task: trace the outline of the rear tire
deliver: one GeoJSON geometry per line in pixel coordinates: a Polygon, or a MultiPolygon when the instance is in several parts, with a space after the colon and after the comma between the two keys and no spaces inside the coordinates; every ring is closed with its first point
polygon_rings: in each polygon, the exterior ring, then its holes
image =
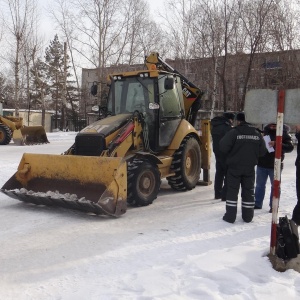
{"type": "Polygon", "coordinates": [[[139,206],[146,206],[151,204],[157,197],[160,187],[161,182],[160,173],[157,166],[150,162],[142,159],[135,159],[128,163],[128,169],[127,173],[128,183],[127,194],[128,192],[127,203],[132,205],[139,206]]]}
{"type": "Polygon", "coordinates": [[[9,144],[12,138],[11,130],[5,125],[1,124],[0,124],[0,145],[5,145],[9,144]]]}
{"type": "Polygon", "coordinates": [[[201,168],[201,154],[200,147],[198,142],[195,138],[191,136],[186,136],[183,140],[178,150],[175,151],[173,158],[171,169],[175,171],[175,175],[167,178],[169,184],[174,190],[181,191],[192,190],[196,185],[199,180],[200,176],[201,168]]]}

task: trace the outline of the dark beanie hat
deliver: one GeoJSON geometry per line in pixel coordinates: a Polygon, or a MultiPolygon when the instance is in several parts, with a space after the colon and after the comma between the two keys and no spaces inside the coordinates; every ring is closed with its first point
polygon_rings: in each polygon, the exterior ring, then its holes
{"type": "Polygon", "coordinates": [[[228,112],[224,112],[223,115],[225,118],[234,120],[235,118],[235,114],[233,113],[228,112]]]}
{"type": "Polygon", "coordinates": [[[238,114],[237,112],[236,119],[238,121],[245,121],[245,114],[243,112],[239,112],[238,114]]]}

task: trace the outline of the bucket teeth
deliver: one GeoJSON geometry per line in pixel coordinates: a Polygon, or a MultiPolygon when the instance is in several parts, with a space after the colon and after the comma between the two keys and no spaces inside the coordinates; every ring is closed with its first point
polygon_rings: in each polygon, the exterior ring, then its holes
{"type": "Polygon", "coordinates": [[[1,191],[9,196],[13,198],[24,202],[31,203],[38,205],[55,206],[59,206],[64,208],[78,210],[89,213],[93,213],[97,215],[107,215],[116,216],[115,214],[110,212],[106,210],[97,203],[87,200],[69,200],[62,198],[56,198],[49,196],[38,196],[26,193],[18,192],[11,190],[12,191],[2,189],[1,191]]]}

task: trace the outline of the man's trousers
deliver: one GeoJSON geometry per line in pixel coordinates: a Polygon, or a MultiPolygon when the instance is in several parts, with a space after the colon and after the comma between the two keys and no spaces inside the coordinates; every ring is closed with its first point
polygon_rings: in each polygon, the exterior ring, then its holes
{"type": "Polygon", "coordinates": [[[255,169],[247,167],[237,169],[229,167],[227,171],[227,183],[226,206],[226,212],[223,218],[226,222],[234,223],[236,219],[238,199],[239,189],[241,186],[241,192],[242,204],[241,202],[242,210],[242,217],[245,222],[251,222],[253,218],[254,212],[254,193],[255,173],[255,169]]]}
{"type": "Polygon", "coordinates": [[[221,199],[226,199],[227,188],[226,181],[226,174],[227,168],[226,163],[222,160],[218,158],[216,160],[216,169],[214,185],[215,197],[216,199],[223,198],[221,199]]]}
{"type": "Polygon", "coordinates": [[[274,173],[274,168],[265,168],[257,166],[256,173],[256,177],[255,198],[255,204],[258,208],[262,208],[263,204],[264,196],[265,198],[266,185],[268,177],[270,178],[271,186],[270,200],[269,203],[270,208],[272,208],[273,189],[274,173]]]}

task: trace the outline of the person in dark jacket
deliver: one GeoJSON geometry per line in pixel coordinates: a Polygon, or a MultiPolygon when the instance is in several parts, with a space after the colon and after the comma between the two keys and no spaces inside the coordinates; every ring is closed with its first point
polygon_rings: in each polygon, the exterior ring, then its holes
{"type": "Polygon", "coordinates": [[[215,173],[214,189],[215,199],[222,199],[224,202],[226,199],[226,180],[225,176],[227,167],[226,168],[225,156],[220,150],[219,143],[222,137],[233,127],[233,122],[236,116],[232,113],[226,112],[222,116],[218,116],[214,117],[211,121],[211,133],[213,146],[213,150],[215,157],[216,162],[215,163],[216,172],[215,173]]]}
{"type": "Polygon", "coordinates": [[[296,168],[296,189],[297,199],[297,203],[293,210],[292,216],[292,220],[299,226],[300,226],[300,144],[299,146],[300,138],[300,125],[297,125],[296,128],[296,135],[295,135],[298,141],[297,146],[297,157],[295,162],[296,168]]]}
{"type": "MultiPolygon", "coordinates": [[[[263,132],[264,136],[269,136],[271,141],[270,140],[269,145],[274,151],[272,152],[267,152],[264,156],[259,158],[256,173],[255,201],[255,209],[261,209],[263,205],[264,195],[265,197],[266,184],[268,177],[270,178],[271,186],[270,200],[269,203],[270,208],[269,212],[272,212],[273,185],[274,177],[274,170],[275,152],[276,130],[276,123],[272,123],[265,126],[263,132]]],[[[289,128],[286,124],[283,127],[282,141],[281,170],[283,169],[283,162],[285,155],[285,153],[289,153],[293,151],[294,147],[291,136],[289,133],[289,128]]]]}
{"type": "Polygon", "coordinates": [[[226,212],[222,219],[230,223],[234,223],[236,219],[238,195],[240,186],[241,186],[242,210],[242,217],[245,222],[251,222],[254,214],[254,194],[255,172],[255,166],[257,165],[259,157],[264,155],[267,151],[265,143],[261,134],[255,127],[245,121],[245,117],[244,113],[238,113],[236,117],[238,125],[228,132],[220,141],[220,149],[226,154],[227,176],[226,212]]]}

